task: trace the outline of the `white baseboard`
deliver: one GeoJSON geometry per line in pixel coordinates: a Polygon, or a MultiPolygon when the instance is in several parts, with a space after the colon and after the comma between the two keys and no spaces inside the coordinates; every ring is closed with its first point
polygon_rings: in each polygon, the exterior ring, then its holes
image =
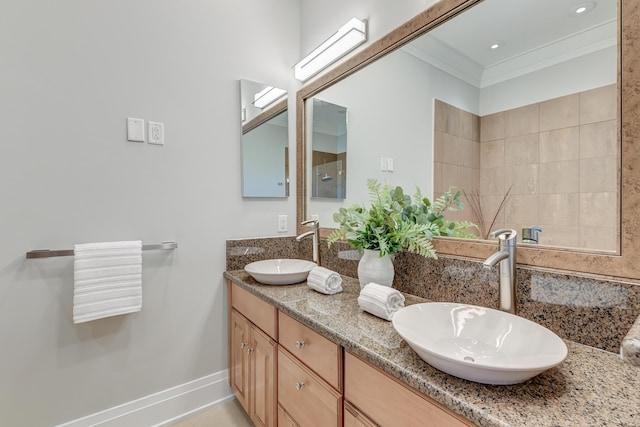
{"type": "Polygon", "coordinates": [[[205,408],[234,398],[227,381],[228,371],[224,370],[153,394],[94,414],[62,424],[56,427],[121,427],[162,426],[180,419],[205,408]]]}

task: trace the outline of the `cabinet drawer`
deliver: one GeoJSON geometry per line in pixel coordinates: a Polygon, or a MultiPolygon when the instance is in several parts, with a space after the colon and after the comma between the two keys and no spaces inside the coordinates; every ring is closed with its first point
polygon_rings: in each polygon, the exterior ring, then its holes
{"type": "Polygon", "coordinates": [[[278,362],[278,399],[283,408],[295,421],[300,427],[317,426],[320,421],[323,426],[342,426],[342,397],[319,377],[304,366],[286,351],[279,347],[278,362]]]}
{"type": "Polygon", "coordinates": [[[235,284],[231,285],[231,303],[233,307],[272,338],[277,340],[277,326],[276,322],[277,316],[277,309],[273,306],[235,284]]]}
{"type": "Polygon", "coordinates": [[[375,423],[381,426],[426,427],[467,427],[476,425],[468,421],[426,396],[422,395],[406,386],[379,369],[349,353],[345,351],[345,399],[352,403],[363,412],[375,423]]]}
{"type": "Polygon", "coordinates": [[[279,403],[278,408],[278,427],[298,427],[298,426],[290,417],[282,407],[279,403]]]}
{"type": "Polygon", "coordinates": [[[279,316],[279,343],[293,355],[301,361],[308,367],[320,376],[328,383],[337,390],[341,390],[341,371],[342,360],[341,347],[294,319],[280,311],[279,316]]]}
{"type": "Polygon", "coordinates": [[[345,401],[344,404],[344,427],[378,427],[372,422],[364,415],[351,405],[349,402],[345,401]]]}

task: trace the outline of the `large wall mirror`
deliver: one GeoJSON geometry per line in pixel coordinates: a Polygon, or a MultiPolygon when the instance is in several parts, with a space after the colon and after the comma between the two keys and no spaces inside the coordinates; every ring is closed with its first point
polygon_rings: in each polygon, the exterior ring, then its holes
{"type": "Polygon", "coordinates": [[[276,198],[289,196],[288,133],[287,91],[275,87],[243,79],[240,83],[242,131],[242,197],[257,197],[276,198]]]}
{"type": "MultiPolygon", "coordinates": [[[[517,261],[522,264],[640,279],[640,270],[632,260],[637,251],[632,240],[638,237],[638,172],[632,168],[638,149],[633,147],[632,138],[637,136],[637,92],[633,92],[633,65],[637,55],[628,32],[637,22],[637,6],[630,1],[599,0],[591,2],[546,0],[511,1],[507,0],[441,1],[343,64],[300,90],[297,97],[298,133],[298,219],[319,215],[322,227],[333,227],[332,215],[341,205],[368,201],[365,179],[374,178],[404,187],[408,192],[418,185],[426,195],[437,196],[452,184],[480,202],[485,215],[475,215],[469,204],[457,218],[483,223],[496,219],[494,228],[542,227],[538,245],[523,244],[517,261]],[[309,195],[309,147],[304,127],[307,117],[304,104],[316,99],[341,105],[349,109],[349,131],[347,199],[316,204],[309,195]],[[393,159],[393,171],[381,170],[381,159],[393,159]],[[579,2],[588,8],[581,14],[574,13],[579,2]]],[[[484,257],[495,249],[495,242],[440,238],[435,243],[440,254],[484,257]]]]}

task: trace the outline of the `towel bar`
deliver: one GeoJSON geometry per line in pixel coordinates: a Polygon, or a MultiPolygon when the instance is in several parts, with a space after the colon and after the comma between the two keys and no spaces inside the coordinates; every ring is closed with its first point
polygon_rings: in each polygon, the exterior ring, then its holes
{"type": "MultiPolygon", "coordinates": [[[[39,250],[33,250],[26,253],[26,258],[29,259],[45,258],[65,256],[74,256],[74,249],[57,250],[41,249],[39,250]]],[[[172,250],[177,248],[177,242],[163,242],[158,244],[151,244],[143,245],[141,250],[172,250]]]]}

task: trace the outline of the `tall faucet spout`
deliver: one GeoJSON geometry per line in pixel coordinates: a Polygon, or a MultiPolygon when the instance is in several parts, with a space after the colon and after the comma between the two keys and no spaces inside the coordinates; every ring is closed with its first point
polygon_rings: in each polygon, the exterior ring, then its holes
{"type": "Polygon", "coordinates": [[[296,239],[298,242],[305,238],[309,236],[313,236],[313,260],[319,267],[320,263],[320,259],[319,236],[319,220],[308,220],[303,222],[300,224],[312,227],[312,230],[301,234],[296,237],[296,239]]]}
{"type": "Polygon", "coordinates": [[[497,237],[499,242],[498,251],[487,258],[483,263],[483,268],[490,269],[499,264],[499,291],[500,309],[510,313],[515,314],[516,308],[516,252],[517,234],[515,230],[507,229],[500,229],[491,233],[491,237],[497,237]]]}
{"type": "Polygon", "coordinates": [[[490,269],[494,267],[497,263],[509,257],[509,253],[506,251],[500,251],[493,254],[486,259],[483,263],[483,268],[486,269],[490,269]]]}

